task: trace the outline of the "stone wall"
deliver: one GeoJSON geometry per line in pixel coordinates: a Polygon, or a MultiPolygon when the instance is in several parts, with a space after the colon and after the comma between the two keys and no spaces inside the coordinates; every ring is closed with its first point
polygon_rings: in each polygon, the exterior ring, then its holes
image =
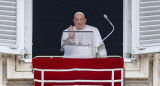
{"type": "MultiPolygon", "coordinates": [[[[135,56],[135,60],[134,61],[129,63],[125,63],[125,86],[158,86],[159,82],[158,83],[159,79],[159,59],[160,55],[158,54],[149,54],[147,55],[143,55],[135,56]]],[[[34,86],[33,77],[32,67],[32,63],[25,63],[22,61],[20,56],[10,55],[4,54],[6,55],[0,55],[0,81],[0,86],[34,86]]]]}

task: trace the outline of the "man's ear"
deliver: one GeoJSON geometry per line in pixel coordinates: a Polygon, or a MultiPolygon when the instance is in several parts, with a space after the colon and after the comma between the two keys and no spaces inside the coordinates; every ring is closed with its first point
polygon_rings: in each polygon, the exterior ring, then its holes
{"type": "Polygon", "coordinates": [[[85,19],[85,23],[87,21],[86,17],[85,19]]]}

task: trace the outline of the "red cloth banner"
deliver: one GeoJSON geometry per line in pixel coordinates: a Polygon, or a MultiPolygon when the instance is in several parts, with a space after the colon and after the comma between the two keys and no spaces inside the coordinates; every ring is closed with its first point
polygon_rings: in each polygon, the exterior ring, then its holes
{"type": "Polygon", "coordinates": [[[87,59],[67,58],[34,58],[32,62],[33,63],[34,73],[35,86],[72,86],[76,85],[85,86],[122,86],[123,80],[123,71],[124,65],[123,58],[91,58],[87,59]]]}

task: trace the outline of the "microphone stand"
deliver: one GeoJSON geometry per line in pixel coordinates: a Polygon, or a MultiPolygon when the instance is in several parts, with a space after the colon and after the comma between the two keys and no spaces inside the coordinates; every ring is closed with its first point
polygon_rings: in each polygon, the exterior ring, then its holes
{"type": "Polygon", "coordinates": [[[104,14],[104,18],[109,22],[113,29],[112,30],[101,42],[96,48],[95,46],[96,58],[98,57],[98,48],[103,42],[105,40],[112,34],[114,30],[114,26],[107,16],[108,15],[104,14]]]}

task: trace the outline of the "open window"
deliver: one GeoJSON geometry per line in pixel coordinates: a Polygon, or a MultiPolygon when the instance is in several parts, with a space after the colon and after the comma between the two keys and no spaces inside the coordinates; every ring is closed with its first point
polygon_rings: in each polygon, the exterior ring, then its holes
{"type": "Polygon", "coordinates": [[[27,58],[32,58],[32,14],[31,9],[32,4],[28,4],[29,1],[31,2],[31,0],[27,1],[25,0],[0,0],[0,53],[17,54],[17,55],[30,56],[27,58]],[[26,14],[27,12],[27,16],[26,14]],[[29,11],[31,12],[28,12],[29,11]]]}
{"type": "Polygon", "coordinates": [[[124,49],[124,53],[123,55],[127,62],[128,61],[129,61],[132,56],[133,56],[136,54],[142,54],[149,53],[160,52],[160,1],[158,0],[134,0],[128,1],[130,0],[124,0],[124,49]],[[129,60],[127,60],[128,58],[129,60]]]}

